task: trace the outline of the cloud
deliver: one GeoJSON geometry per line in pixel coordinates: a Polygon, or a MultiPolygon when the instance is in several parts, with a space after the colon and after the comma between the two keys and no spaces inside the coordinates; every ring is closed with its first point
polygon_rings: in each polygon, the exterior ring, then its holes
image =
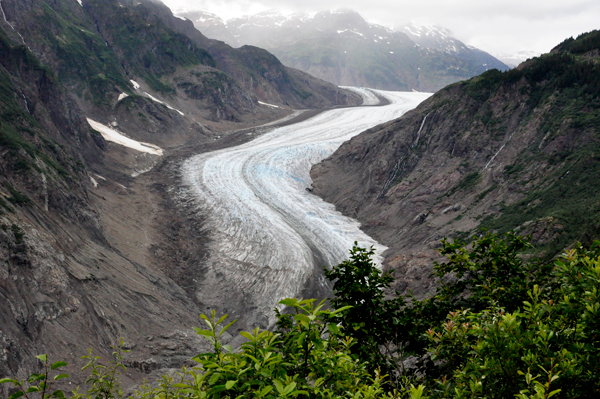
{"type": "Polygon", "coordinates": [[[437,24],[450,29],[458,39],[492,53],[507,53],[525,50],[545,52],[566,38],[591,30],[600,28],[600,2],[596,0],[452,0],[399,0],[329,0],[325,2],[321,0],[184,0],[163,0],[170,8],[204,9],[215,13],[225,19],[272,9],[278,9],[285,13],[300,12],[310,12],[341,8],[357,10],[368,21],[392,27],[412,21],[422,24],[437,24]]]}

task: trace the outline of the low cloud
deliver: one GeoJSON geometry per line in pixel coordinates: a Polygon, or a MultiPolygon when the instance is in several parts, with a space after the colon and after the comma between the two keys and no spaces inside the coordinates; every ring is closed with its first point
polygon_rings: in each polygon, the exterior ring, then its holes
{"type": "Polygon", "coordinates": [[[460,0],[449,1],[445,0],[402,1],[392,0],[332,0],[325,2],[321,0],[259,0],[255,1],[241,0],[163,0],[170,8],[202,9],[212,12],[226,19],[271,9],[280,9],[283,13],[310,12],[341,8],[357,10],[368,21],[388,26],[398,26],[411,21],[421,24],[437,24],[450,29],[458,39],[494,54],[515,52],[523,50],[546,52],[566,38],[591,30],[600,28],[600,3],[596,0],[526,0],[490,0],[486,1],[460,0]]]}

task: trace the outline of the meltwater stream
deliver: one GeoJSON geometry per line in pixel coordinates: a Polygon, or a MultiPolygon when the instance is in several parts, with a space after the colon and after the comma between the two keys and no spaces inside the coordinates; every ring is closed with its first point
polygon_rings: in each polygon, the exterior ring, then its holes
{"type": "MultiPolygon", "coordinates": [[[[184,182],[205,212],[207,230],[211,236],[209,267],[221,279],[226,280],[229,288],[250,296],[270,310],[281,298],[298,295],[316,267],[332,266],[347,258],[354,240],[364,247],[374,246],[378,255],[387,249],[361,231],[358,222],[337,212],[333,206],[307,191],[311,184],[309,173],[312,166],[330,155],[345,141],[367,129],[398,117],[412,109],[430,95],[425,93],[387,92],[352,88],[364,97],[366,105],[378,104],[375,93],[388,99],[391,104],[383,106],[366,106],[325,111],[310,119],[293,125],[277,128],[249,142],[239,146],[194,156],[183,163],[182,174],[184,182]]],[[[204,290],[217,289],[208,285],[204,290]]]]}

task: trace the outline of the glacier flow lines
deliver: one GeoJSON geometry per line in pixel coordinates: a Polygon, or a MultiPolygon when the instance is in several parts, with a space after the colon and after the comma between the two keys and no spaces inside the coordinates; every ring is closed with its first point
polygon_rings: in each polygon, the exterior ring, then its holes
{"type": "MultiPolygon", "coordinates": [[[[398,117],[423,101],[429,94],[375,91],[390,101],[386,106],[336,109],[323,112],[304,122],[276,129],[246,144],[213,152],[196,155],[185,162],[182,169],[183,180],[192,196],[197,200],[207,219],[206,228],[212,238],[211,251],[208,267],[218,272],[229,287],[254,297],[269,310],[283,297],[298,295],[316,266],[331,266],[345,259],[354,241],[365,247],[374,245],[379,256],[386,249],[361,231],[358,222],[335,211],[334,206],[309,193],[306,189],[312,185],[309,173],[312,166],[332,154],[344,141],[369,128],[398,117]]],[[[364,89],[353,89],[372,102],[374,92],[364,89]]]]}

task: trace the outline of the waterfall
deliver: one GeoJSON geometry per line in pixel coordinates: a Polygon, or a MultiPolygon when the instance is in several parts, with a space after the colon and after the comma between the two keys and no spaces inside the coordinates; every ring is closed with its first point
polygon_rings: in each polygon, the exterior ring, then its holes
{"type": "Polygon", "coordinates": [[[6,15],[3,9],[2,0],[0,0],[0,10],[2,13],[4,20],[12,29],[12,30],[16,32],[21,39],[22,43],[32,52],[31,48],[27,45],[23,37],[8,20],[7,21],[6,15]]]}
{"type": "Polygon", "coordinates": [[[508,139],[500,148],[492,157],[488,162],[483,169],[484,172],[488,167],[494,160],[496,157],[504,148],[512,138],[514,133],[512,133],[510,137],[508,139]]]}
{"type": "Polygon", "coordinates": [[[412,147],[416,147],[420,138],[421,133],[427,118],[430,113],[428,113],[423,119],[423,120],[418,131],[417,137],[412,147]]]}
{"type": "Polygon", "coordinates": [[[22,91],[22,96],[24,100],[26,107],[27,110],[30,115],[31,115],[31,113],[27,99],[24,93],[22,91]]]}

